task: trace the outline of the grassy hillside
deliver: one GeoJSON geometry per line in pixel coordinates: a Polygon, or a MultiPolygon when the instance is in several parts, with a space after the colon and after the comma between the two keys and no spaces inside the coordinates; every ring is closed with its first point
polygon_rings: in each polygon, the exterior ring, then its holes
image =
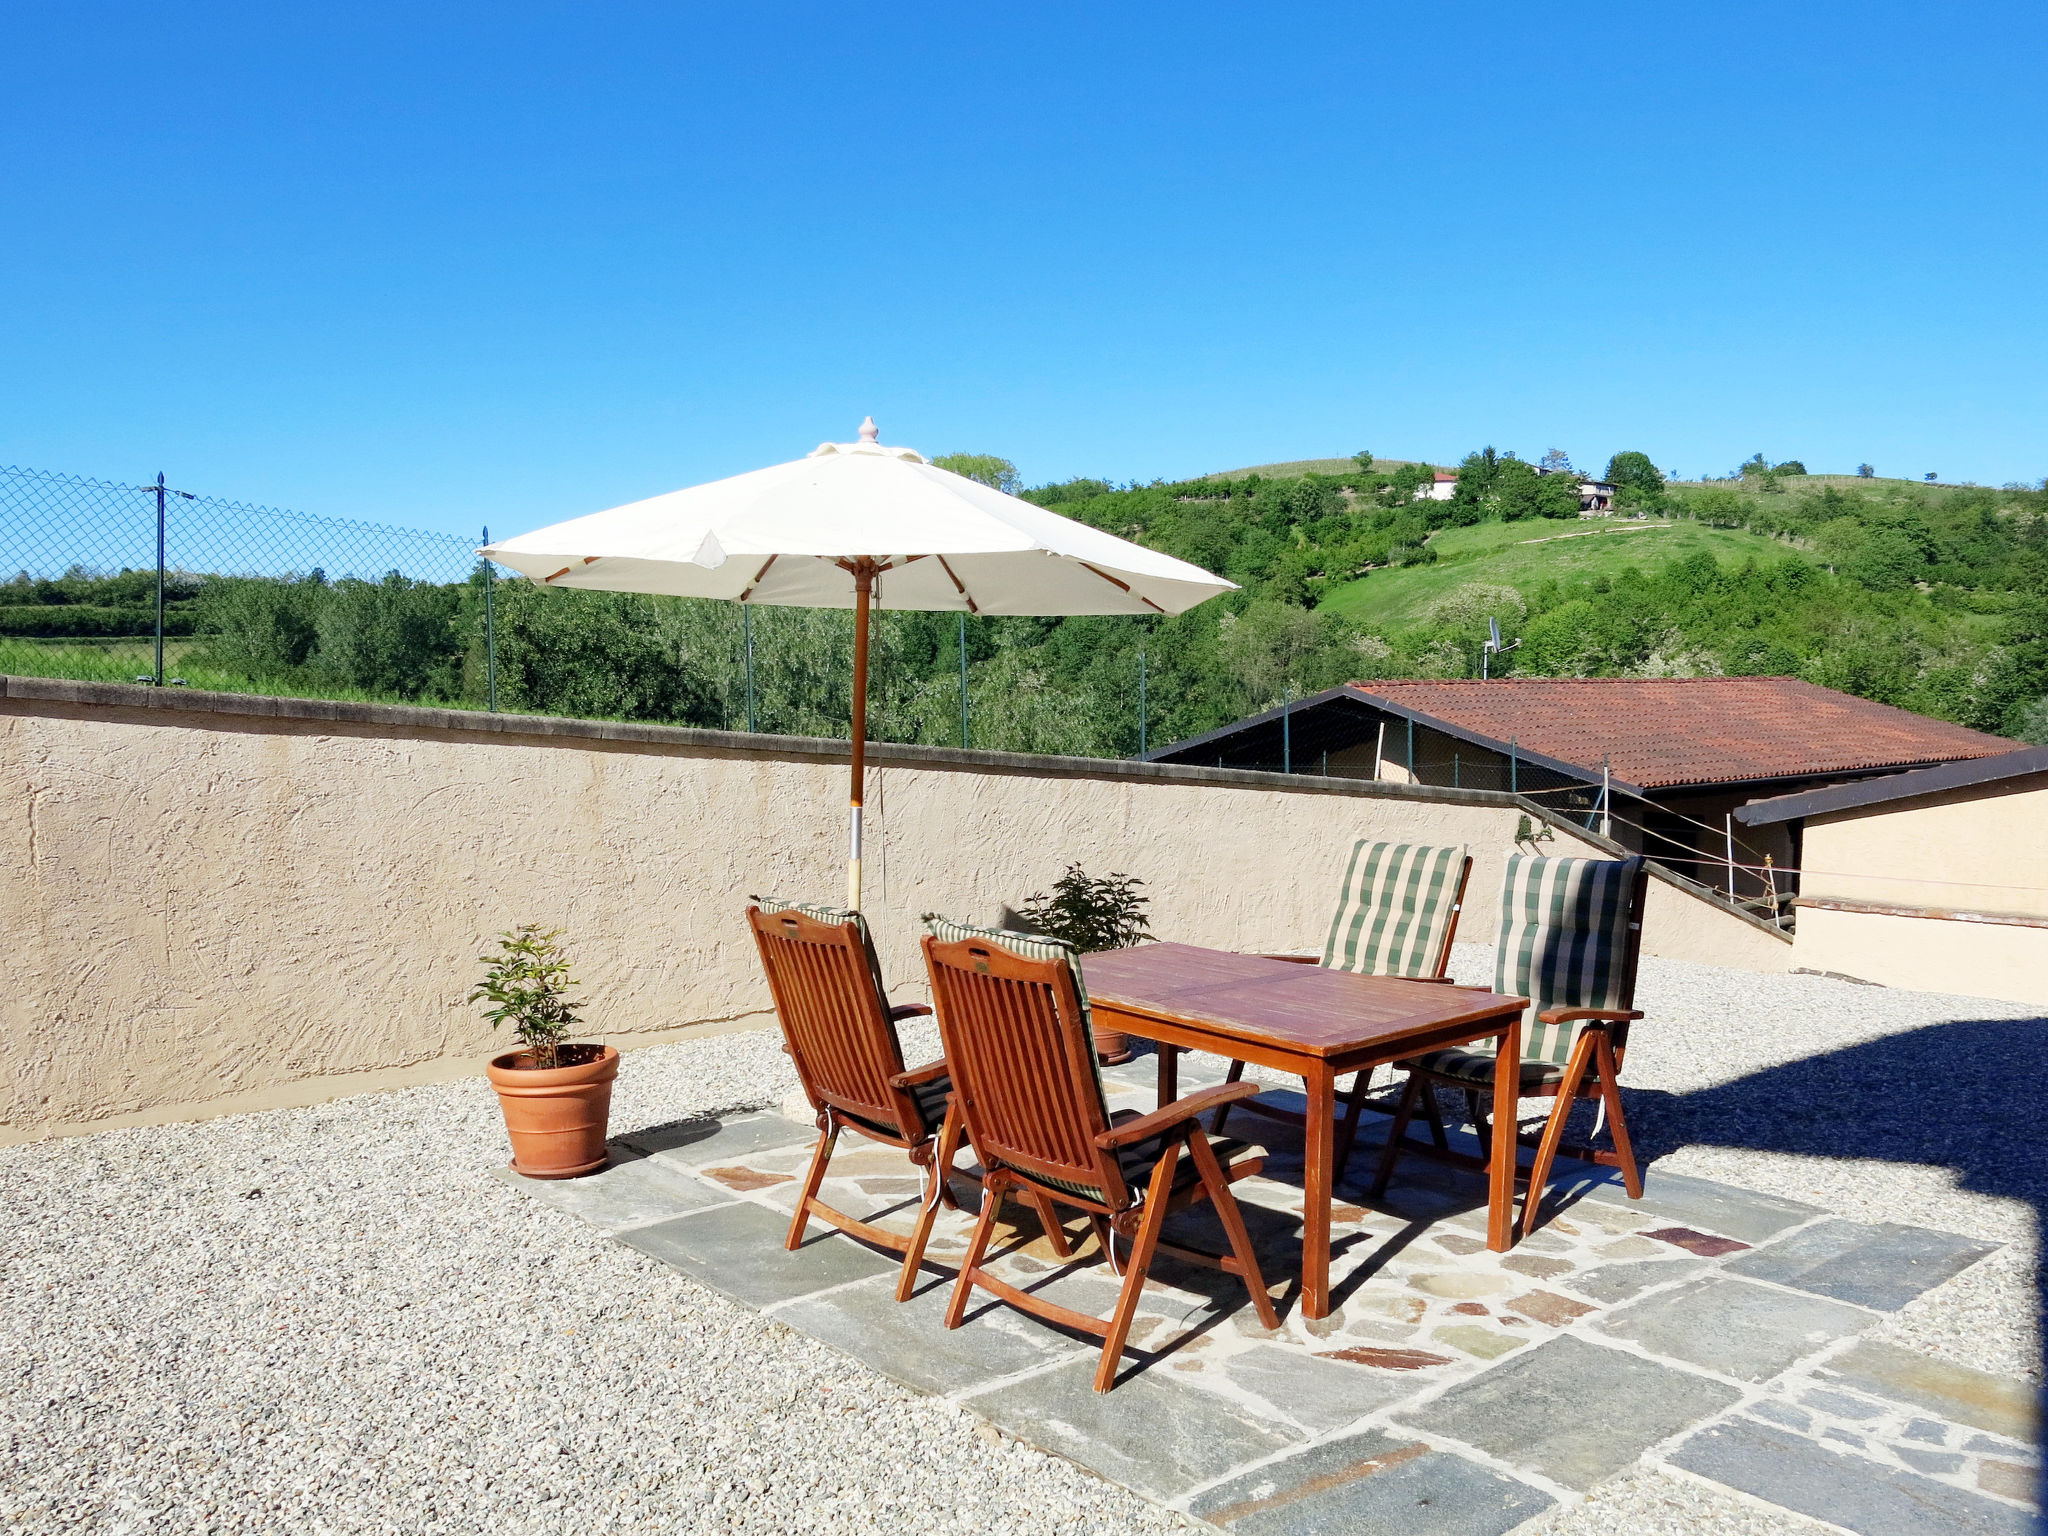
{"type": "MultiPolygon", "coordinates": [[[[1267,479],[1293,478],[1308,475],[1346,477],[1355,473],[1357,467],[1354,458],[1342,458],[1287,461],[1216,472],[1202,477],[1206,480],[1239,481],[1255,476],[1267,479]]],[[[1428,462],[1382,458],[1375,456],[1372,462],[1375,468],[1389,471],[1412,464],[1428,462]]]]}
{"type": "Polygon", "coordinates": [[[1402,630],[1423,622],[1430,608],[1471,582],[1506,585],[1531,596],[1544,582],[1587,581],[1599,577],[1618,578],[1631,568],[1659,567],[1684,556],[1703,554],[1723,565],[1738,566],[1746,560],[1773,560],[1797,553],[1784,542],[1740,530],[1714,528],[1692,521],[1657,518],[1646,520],[1589,520],[1576,524],[1495,523],[1437,531],[1428,541],[1438,558],[1435,564],[1382,569],[1328,590],[1320,607],[1381,630],[1402,630]]]}

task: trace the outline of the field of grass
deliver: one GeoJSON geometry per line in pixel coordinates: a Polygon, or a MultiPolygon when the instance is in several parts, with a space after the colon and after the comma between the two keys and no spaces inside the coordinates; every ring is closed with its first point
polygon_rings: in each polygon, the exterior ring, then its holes
{"type": "MultiPolygon", "coordinates": [[[[149,638],[43,640],[0,636],[0,674],[102,682],[130,683],[153,678],[155,663],[154,640],[149,638]]],[[[459,709],[480,707],[463,701],[425,700],[372,692],[339,683],[305,686],[276,679],[260,679],[208,664],[195,655],[199,643],[186,637],[165,641],[166,682],[176,680],[188,687],[213,691],[281,697],[318,698],[350,702],[407,704],[430,703],[435,707],[459,709]]]]}
{"type": "Polygon", "coordinates": [[[1447,529],[1433,535],[1430,542],[1440,558],[1432,565],[1382,569],[1330,591],[1321,606],[1381,630],[1400,630],[1420,622],[1429,605],[1467,583],[1500,584],[1526,592],[1547,580],[1569,581],[1616,574],[1631,565],[1650,569],[1701,551],[1727,566],[1752,558],[1775,559],[1799,552],[1787,543],[1743,531],[1711,528],[1693,521],[1655,518],[1646,520],[1520,521],[1447,529]]]}

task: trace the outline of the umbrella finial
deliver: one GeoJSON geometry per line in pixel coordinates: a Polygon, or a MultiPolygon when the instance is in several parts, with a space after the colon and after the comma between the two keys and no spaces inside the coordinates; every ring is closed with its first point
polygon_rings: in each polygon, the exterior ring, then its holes
{"type": "Polygon", "coordinates": [[[859,429],[859,438],[866,443],[873,444],[878,442],[879,429],[870,414],[864,420],[859,429]]]}

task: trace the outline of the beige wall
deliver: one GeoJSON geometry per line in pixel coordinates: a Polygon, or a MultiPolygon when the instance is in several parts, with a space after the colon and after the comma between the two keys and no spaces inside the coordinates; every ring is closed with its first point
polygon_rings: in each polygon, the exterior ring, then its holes
{"type": "Polygon", "coordinates": [[[2048,772],[1996,784],[1968,787],[1922,798],[1810,818],[1804,827],[1802,895],[1891,905],[2013,913],[2048,918],[2048,772]]]}
{"type": "MultiPolygon", "coordinates": [[[[762,1019],[767,1000],[738,911],[750,891],[840,899],[846,768],[830,746],[706,733],[207,696],[8,679],[0,711],[0,789],[16,812],[5,819],[0,922],[11,952],[0,1020],[0,1125],[10,1139],[125,1116],[169,1117],[276,1096],[336,1095],[481,1058],[498,1043],[465,997],[490,934],[528,920],[566,928],[586,982],[592,1030],[625,1045],[691,1027],[762,1019]]],[[[1467,937],[1481,939],[1521,808],[1505,797],[1148,766],[879,748],[871,776],[867,903],[891,985],[917,995],[917,915],[932,909],[983,920],[1047,887],[1069,860],[1145,878],[1159,936],[1236,949],[1318,946],[1349,843],[1359,835],[1472,845],[1476,858],[1467,937]]],[[[1791,947],[1734,914],[1653,883],[1647,952],[1769,971],[1787,968],[1791,947]]],[[[1593,851],[1563,829],[1546,852],[1593,851]]]]}
{"type": "Polygon", "coordinates": [[[1798,967],[1876,982],[1886,986],[2048,1005],[2048,927],[1958,921],[1801,907],[1794,950],[1798,967]]]}
{"type": "Polygon", "coordinates": [[[2048,773],[1809,819],[1804,829],[1802,898],[1896,909],[1889,912],[1845,911],[1801,905],[1795,949],[1798,965],[1904,987],[2033,1003],[2048,1003],[2048,925],[2048,874],[2048,773]]]}

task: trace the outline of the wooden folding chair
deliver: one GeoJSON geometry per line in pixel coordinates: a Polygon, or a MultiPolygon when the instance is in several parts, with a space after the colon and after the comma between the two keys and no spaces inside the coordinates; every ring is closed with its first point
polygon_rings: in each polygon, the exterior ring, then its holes
{"type": "MultiPolygon", "coordinates": [[[[929,919],[923,944],[957,1109],[984,1173],[982,1208],[947,1312],[946,1327],[959,1327],[975,1286],[1047,1321],[1104,1338],[1094,1389],[1111,1390],[1152,1259],[1161,1250],[1241,1277],[1262,1323],[1279,1326],[1230,1183],[1260,1170],[1262,1153],[1204,1132],[1198,1117],[1206,1110],[1257,1094],[1255,1084],[1216,1085],[1148,1114],[1109,1114],[1100,1076],[1085,989],[1075,952],[1063,943],[929,919]],[[1085,1212],[1113,1269],[1117,1234],[1131,1245],[1117,1304],[1108,1320],[1092,1317],[1015,1288],[982,1267],[997,1216],[1012,1192],[1037,1206],[1056,1204],[1085,1212]],[[1228,1257],[1165,1244],[1160,1233],[1167,1214],[1204,1200],[1213,1204],[1231,1245],[1228,1257]]],[[[1048,1238],[1060,1258],[1073,1255],[1056,1217],[1045,1221],[1048,1238]]]]}
{"type": "MultiPolygon", "coordinates": [[[[1642,1183],[1629,1138],[1618,1083],[1631,1022],[1643,1016],[1633,1005],[1648,875],[1644,859],[1546,858],[1517,853],[1509,857],[1503,885],[1494,992],[1529,997],[1520,1074],[1520,1096],[1555,1100],[1543,1132],[1519,1140],[1534,1149],[1521,1221],[1525,1235],[1534,1230],[1547,1178],[1558,1152],[1621,1169],[1630,1198],[1641,1198],[1642,1183]],[[1581,1099],[1598,1102],[1614,1143],[1611,1151],[1561,1144],[1572,1106],[1581,1099]]],[[[1483,1148],[1491,1143],[1482,1098],[1491,1099],[1496,1057],[1483,1047],[1459,1047],[1396,1064],[1409,1073],[1371,1192],[1374,1199],[1385,1191],[1398,1155],[1406,1150],[1483,1168],[1486,1160],[1453,1154],[1443,1130],[1433,1088],[1439,1085],[1463,1090],[1483,1148]],[[1419,1101],[1429,1121],[1434,1146],[1407,1141],[1406,1128],[1419,1101]]],[[[1491,1114],[1517,1114],[1517,1105],[1492,1105],[1491,1114]]]]}
{"type": "MultiPolygon", "coordinates": [[[[1285,953],[1270,958],[1373,975],[1447,983],[1446,973],[1472,863],[1465,846],[1439,847],[1360,840],[1354,845],[1322,955],[1285,953]]],[[[1342,1098],[1344,1114],[1335,1151],[1335,1168],[1341,1173],[1349,1158],[1371,1073],[1359,1072],[1342,1098]]],[[[1246,1105],[1247,1111],[1293,1125],[1304,1125],[1304,1115],[1263,1101],[1246,1105]]],[[[1239,1082],[1246,1064],[1233,1060],[1225,1081],[1239,1082]]],[[[1219,1109],[1213,1128],[1221,1133],[1229,1108],[1219,1109]]]]}
{"type": "Polygon", "coordinates": [[[889,1007],[866,922],[858,913],[756,896],[747,910],[785,1040],[820,1132],[786,1241],[788,1250],[799,1248],[812,1215],[875,1245],[905,1254],[896,1292],[899,1302],[910,1296],[939,1207],[953,1202],[947,1183],[960,1139],[959,1119],[947,1111],[951,1087],[943,1059],[906,1072],[896,1022],[933,1011],[924,1003],[889,1007]],[[927,1185],[913,1232],[908,1240],[829,1206],[817,1196],[839,1136],[845,1130],[903,1149],[923,1174],[927,1185]]]}

